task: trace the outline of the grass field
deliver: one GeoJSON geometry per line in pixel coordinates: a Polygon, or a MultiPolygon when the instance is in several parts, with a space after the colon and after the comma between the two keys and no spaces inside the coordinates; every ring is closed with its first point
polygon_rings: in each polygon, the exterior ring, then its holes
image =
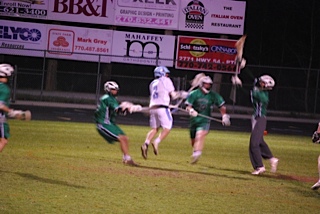
{"type": "MultiPolygon", "coordinates": [[[[274,153],[280,160],[277,174],[273,174],[268,171],[259,177],[249,174],[252,170],[248,154],[249,133],[218,131],[211,131],[207,138],[203,155],[196,165],[190,165],[191,148],[187,129],[173,129],[167,139],[160,144],[160,154],[156,157],[150,149],[147,161],[141,157],[140,148],[149,129],[148,127],[129,126],[121,126],[130,138],[130,152],[135,161],[139,163],[140,167],[124,166],[121,161],[121,154],[118,144],[112,145],[105,143],[95,129],[94,124],[84,123],[37,121],[24,122],[10,120],[11,136],[9,143],[0,155],[0,178],[1,182],[0,201],[0,213],[156,213],[260,213],[320,213],[320,191],[313,191],[309,188],[317,181],[317,158],[320,153],[320,146],[311,143],[311,137],[268,134],[265,138],[274,153]]],[[[267,161],[265,162],[267,170],[271,169],[267,161]]]]}

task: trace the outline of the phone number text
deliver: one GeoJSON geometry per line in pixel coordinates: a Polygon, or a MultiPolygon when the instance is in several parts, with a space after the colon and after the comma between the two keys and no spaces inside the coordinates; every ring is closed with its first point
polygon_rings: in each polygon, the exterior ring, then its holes
{"type": "Polygon", "coordinates": [[[0,6],[0,13],[13,14],[19,14],[35,16],[47,16],[47,10],[39,9],[22,8],[16,7],[12,7],[0,6]]]}
{"type": "Polygon", "coordinates": [[[76,45],[74,46],[75,50],[76,51],[84,51],[93,52],[108,53],[109,51],[109,49],[107,48],[96,47],[90,46],[85,46],[76,45]]]}
{"type": "Polygon", "coordinates": [[[154,25],[168,26],[172,25],[172,20],[168,19],[154,18],[141,17],[123,16],[116,16],[116,22],[121,23],[132,23],[154,25]]]}
{"type": "Polygon", "coordinates": [[[178,67],[182,68],[186,68],[203,70],[216,71],[231,72],[235,72],[236,70],[236,66],[231,64],[227,64],[211,63],[186,61],[178,61],[177,66],[178,67]]]}

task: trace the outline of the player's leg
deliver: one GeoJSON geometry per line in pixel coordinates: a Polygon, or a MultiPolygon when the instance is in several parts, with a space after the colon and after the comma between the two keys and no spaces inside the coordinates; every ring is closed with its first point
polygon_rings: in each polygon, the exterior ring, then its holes
{"type": "Polygon", "coordinates": [[[8,140],[4,138],[1,138],[0,141],[0,152],[2,152],[2,151],[8,142],[8,140]]]}
{"type": "Polygon", "coordinates": [[[269,170],[273,173],[275,173],[277,171],[277,167],[279,162],[279,159],[273,156],[273,155],[269,147],[266,142],[265,142],[263,138],[260,144],[260,147],[261,155],[263,159],[268,159],[270,163],[271,169],[269,170]]]}
{"type": "Polygon", "coordinates": [[[129,143],[128,138],[125,134],[117,125],[113,124],[97,124],[97,126],[96,126],[99,133],[107,142],[112,144],[113,143],[117,140],[120,144],[120,148],[122,152],[123,156],[123,163],[130,165],[136,165],[129,154],[129,143]]]}
{"type": "Polygon", "coordinates": [[[162,128],[162,130],[159,135],[152,143],[153,148],[154,150],[154,154],[157,155],[158,153],[158,147],[161,141],[165,139],[167,137],[171,130],[172,129],[173,119],[169,108],[159,108],[158,110],[157,108],[157,113],[158,119],[162,128]]]}
{"type": "Polygon", "coordinates": [[[9,131],[9,125],[6,123],[0,123],[0,152],[2,152],[2,151],[6,145],[7,145],[9,136],[10,136],[9,131]]]}
{"type": "Polygon", "coordinates": [[[158,120],[157,113],[156,109],[151,109],[150,112],[149,124],[151,128],[151,130],[147,133],[145,141],[142,145],[141,148],[141,153],[143,158],[146,159],[147,159],[147,157],[148,147],[151,141],[157,133],[159,130],[160,125],[160,121],[158,120]]]}
{"type": "Polygon", "coordinates": [[[266,127],[266,118],[264,117],[258,117],[256,118],[252,118],[252,130],[250,138],[249,148],[249,152],[250,160],[255,171],[252,172],[252,174],[260,174],[264,172],[265,170],[263,163],[260,146],[260,144],[263,140],[263,133],[266,127]]]}
{"type": "Polygon", "coordinates": [[[316,190],[320,188],[320,156],[319,154],[318,161],[318,168],[319,178],[317,182],[311,187],[311,189],[316,190]]]}
{"type": "Polygon", "coordinates": [[[194,141],[193,146],[193,153],[191,157],[191,164],[195,164],[199,159],[202,154],[202,153],[204,146],[205,140],[205,136],[208,134],[210,126],[210,123],[203,123],[205,124],[200,124],[196,129],[194,141]]]}

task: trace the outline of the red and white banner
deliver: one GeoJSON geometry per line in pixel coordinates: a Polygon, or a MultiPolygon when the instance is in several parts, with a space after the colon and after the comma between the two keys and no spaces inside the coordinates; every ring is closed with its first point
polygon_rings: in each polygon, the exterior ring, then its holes
{"type": "Polygon", "coordinates": [[[48,19],[65,21],[87,23],[109,25],[113,25],[114,13],[114,4],[112,0],[49,0],[49,6],[48,19]]]}
{"type": "Polygon", "coordinates": [[[178,29],[178,21],[180,0],[164,0],[148,1],[126,0],[116,0],[115,9],[114,25],[120,25],[134,27],[154,28],[165,29],[178,29]]]}
{"type": "Polygon", "coordinates": [[[161,65],[171,67],[173,66],[175,41],[175,36],[165,35],[149,34],[130,32],[114,31],[113,39],[112,52],[112,62],[118,62],[131,64],[154,65],[161,65]]]}
{"type": "Polygon", "coordinates": [[[86,61],[97,61],[109,63],[111,59],[112,30],[104,30],[88,28],[83,28],[66,26],[56,25],[49,25],[47,31],[48,38],[47,49],[47,57],[68,59],[86,61]]]}
{"type": "Polygon", "coordinates": [[[184,31],[207,32],[209,33],[224,34],[243,35],[244,29],[245,14],[246,2],[242,1],[220,0],[181,0],[181,4],[179,18],[179,30],[184,31]]]}
{"type": "Polygon", "coordinates": [[[11,21],[1,20],[0,27],[0,44],[1,50],[0,48],[2,54],[21,55],[41,57],[45,56],[44,55],[44,51],[46,47],[47,36],[46,32],[47,26],[48,25],[23,22],[19,22],[11,21]]]}
{"type": "Polygon", "coordinates": [[[7,21],[3,20],[0,25],[0,41],[1,53],[6,54],[42,57],[47,56],[45,57],[68,59],[86,61],[97,61],[109,63],[111,60],[111,51],[113,30],[105,30],[86,28],[75,27],[56,25],[49,25],[24,22],[7,21]]]}
{"type": "Polygon", "coordinates": [[[235,47],[236,40],[215,39],[207,38],[191,37],[183,36],[179,36],[178,39],[176,54],[176,63],[175,67],[179,69],[194,70],[214,72],[227,73],[236,73],[236,65],[235,60],[237,51],[235,47]]]}

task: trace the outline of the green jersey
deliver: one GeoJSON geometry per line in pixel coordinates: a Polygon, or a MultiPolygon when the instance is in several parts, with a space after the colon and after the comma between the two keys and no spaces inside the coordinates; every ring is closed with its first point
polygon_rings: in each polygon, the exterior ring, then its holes
{"type": "Polygon", "coordinates": [[[96,123],[104,124],[108,124],[115,123],[115,118],[117,114],[115,110],[119,107],[119,104],[116,98],[113,96],[109,94],[105,94],[100,98],[100,102],[94,114],[94,118],[96,123]]]}
{"type": "Polygon", "coordinates": [[[7,84],[3,83],[0,83],[0,103],[8,107],[9,107],[10,95],[10,89],[7,84]]]}
{"type": "MultiPolygon", "coordinates": [[[[211,116],[211,113],[213,105],[215,105],[220,108],[225,102],[221,95],[215,92],[211,91],[209,93],[205,94],[202,92],[200,88],[198,88],[190,93],[189,97],[187,98],[186,103],[187,105],[191,105],[199,114],[202,114],[207,116],[211,116]]],[[[191,123],[204,123],[208,122],[208,119],[203,117],[191,117],[191,123]]]]}
{"type": "Polygon", "coordinates": [[[266,116],[267,112],[267,107],[269,100],[269,95],[268,91],[264,90],[260,90],[259,88],[255,87],[251,92],[251,101],[253,105],[253,109],[254,109],[253,115],[256,117],[266,116]]]}

